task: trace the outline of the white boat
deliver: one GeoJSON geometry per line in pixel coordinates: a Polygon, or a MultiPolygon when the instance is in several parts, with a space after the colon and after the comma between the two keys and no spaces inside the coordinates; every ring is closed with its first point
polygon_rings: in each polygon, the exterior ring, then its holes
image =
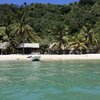
{"type": "Polygon", "coordinates": [[[41,55],[39,53],[36,53],[32,54],[31,58],[33,62],[34,61],[40,61],[41,55]]]}

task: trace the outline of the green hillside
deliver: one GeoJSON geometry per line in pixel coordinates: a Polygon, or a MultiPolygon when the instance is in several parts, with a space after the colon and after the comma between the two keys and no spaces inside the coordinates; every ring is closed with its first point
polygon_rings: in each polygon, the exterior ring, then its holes
{"type": "Polygon", "coordinates": [[[42,45],[49,45],[51,42],[51,44],[55,42],[58,43],[59,41],[59,47],[61,50],[60,46],[64,43],[68,45],[71,45],[79,42],[84,43],[85,46],[90,49],[97,48],[99,48],[98,47],[100,43],[100,0],[80,0],[78,3],[76,2],[64,5],[43,4],[32,4],[28,5],[25,3],[22,5],[21,6],[12,4],[1,4],[0,7],[0,42],[9,41],[12,43],[13,47],[19,43],[23,42],[22,38],[24,33],[24,42],[38,42],[42,45]],[[8,35],[6,37],[5,39],[4,37],[5,35],[4,34],[8,35]],[[95,48],[94,46],[95,44],[95,48]]]}

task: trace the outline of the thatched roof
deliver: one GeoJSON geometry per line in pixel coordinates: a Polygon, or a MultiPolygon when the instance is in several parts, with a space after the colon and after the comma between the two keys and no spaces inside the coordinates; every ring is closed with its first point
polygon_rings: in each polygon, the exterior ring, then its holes
{"type": "Polygon", "coordinates": [[[0,43],[0,48],[1,50],[5,50],[9,47],[10,43],[8,42],[2,42],[4,43],[0,43]]]}

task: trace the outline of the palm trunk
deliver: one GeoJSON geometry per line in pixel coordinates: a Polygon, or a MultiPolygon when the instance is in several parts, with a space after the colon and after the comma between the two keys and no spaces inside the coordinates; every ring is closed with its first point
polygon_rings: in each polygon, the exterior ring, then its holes
{"type": "Polygon", "coordinates": [[[23,55],[25,53],[24,42],[24,35],[25,37],[24,33],[22,37],[23,39],[23,55]]]}
{"type": "Polygon", "coordinates": [[[62,46],[63,37],[61,32],[60,34],[59,41],[60,39],[59,48],[59,53],[61,54],[62,53],[61,44],[62,46]]]}
{"type": "Polygon", "coordinates": [[[23,41],[23,55],[25,50],[24,49],[24,38],[23,41]]]}

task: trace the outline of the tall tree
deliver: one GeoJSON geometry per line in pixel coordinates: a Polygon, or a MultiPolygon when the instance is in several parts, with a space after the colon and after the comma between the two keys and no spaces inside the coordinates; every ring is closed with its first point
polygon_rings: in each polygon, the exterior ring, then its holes
{"type": "Polygon", "coordinates": [[[97,47],[98,43],[96,38],[94,37],[94,33],[92,29],[90,24],[85,24],[87,25],[83,26],[83,31],[85,34],[85,36],[86,44],[89,50],[93,50],[97,47]]]}
{"type": "Polygon", "coordinates": [[[54,28],[54,36],[56,36],[56,42],[55,40],[56,44],[55,43],[56,48],[60,51],[58,52],[61,53],[63,49],[64,51],[66,47],[67,49],[68,43],[68,38],[66,37],[68,33],[67,34],[68,30],[68,29],[69,28],[64,25],[60,23],[54,28]]]}
{"type": "Polygon", "coordinates": [[[84,38],[83,34],[79,33],[81,34],[77,34],[72,37],[73,39],[71,40],[73,40],[69,47],[71,49],[69,50],[73,50],[70,52],[78,54],[84,53],[82,51],[86,52],[87,50],[87,46],[85,45],[84,38]]]}
{"type": "Polygon", "coordinates": [[[20,16],[19,12],[18,15],[19,13],[19,18],[18,22],[11,25],[11,31],[12,35],[14,35],[16,40],[20,42],[17,43],[23,43],[23,55],[24,53],[24,42],[26,42],[35,41],[36,39],[35,38],[36,34],[34,34],[33,29],[32,27],[25,22],[26,15],[25,11],[22,11],[20,16]]]}

